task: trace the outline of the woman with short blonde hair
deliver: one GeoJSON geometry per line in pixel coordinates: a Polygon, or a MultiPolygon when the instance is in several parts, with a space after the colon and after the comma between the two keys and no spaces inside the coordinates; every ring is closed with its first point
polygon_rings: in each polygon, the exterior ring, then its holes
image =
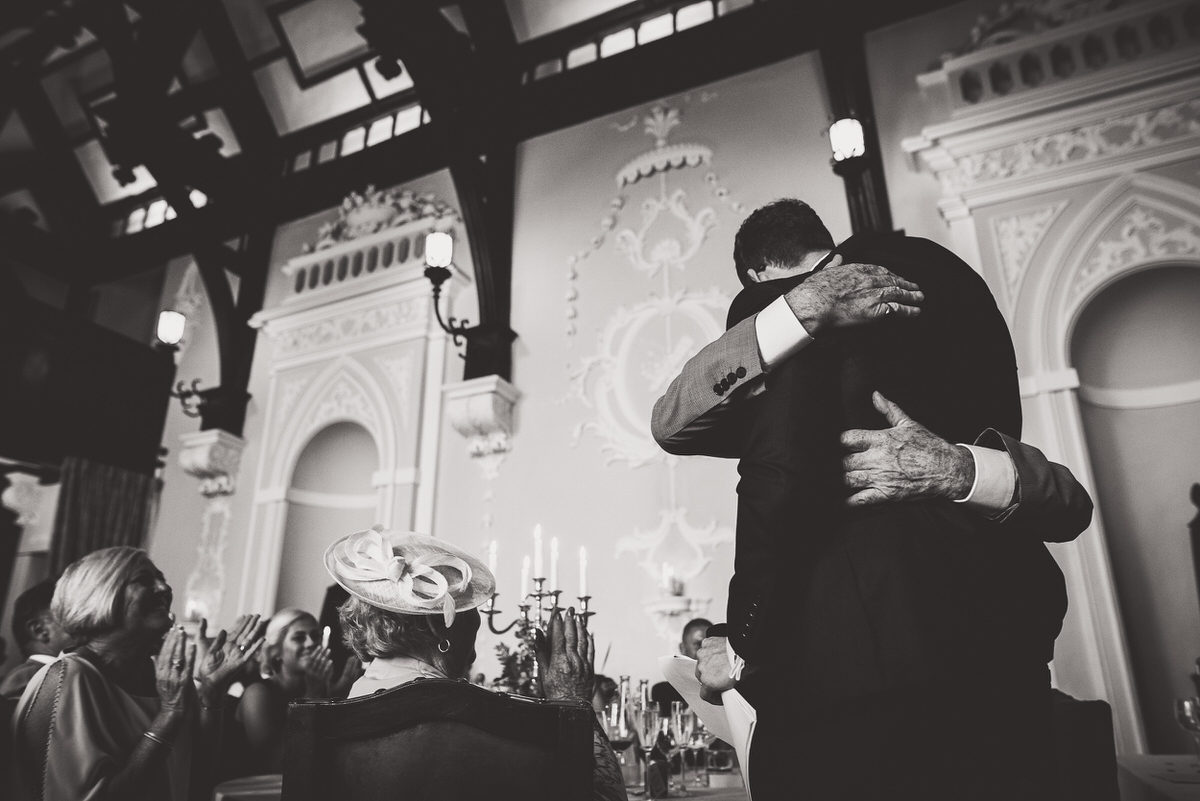
{"type": "MultiPolygon", "coordinates": [[[[43,668],[31,680],[15,711],[15,774],[18,800],[63,801],[152,798],[156,801],[183,801],[192,795],[210,796],[219,755],[223,699],[233,678],[260,646],[262,629],[257,615],[240,617],[230,636],[220,631],[203,657],[197,660],[196,645],[182,628],[173,626],[171,587],[143,549],[121,547],[98,550],[69,565],[57,585],[50,608],[73,639],[74,649],[43,668]]],[[[204,638],[206,623],[201,620],[199,637],[204,638]]]]}

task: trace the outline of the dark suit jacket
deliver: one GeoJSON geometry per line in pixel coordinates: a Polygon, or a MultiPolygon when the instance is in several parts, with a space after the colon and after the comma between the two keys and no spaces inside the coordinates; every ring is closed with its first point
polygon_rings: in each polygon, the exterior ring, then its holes
{"type": "MultiPolygon", "coordinates": [[[[738,685],[750,701],[787,685],[801,705],[815,705],[930,681],[972,666],[1000,670],[1045,665],[1066,608],[1062,575],[1038,537],[1003,530],[956,504],[930,501],[846,509],[838,434],[849,428],[884,428],[889,424],[871,405],[871,391],[879,390],[933,432],[952,442],[969,442],[989,426],[1012,438],[1019,437],[1021,419],[1014,353],[1005,323],[982,279],[954,254],[928,241],[892,234],[853,237],[837,249],[847,260],[879,264],[919,284],[926,297],[919,318],[892,318],[869,326],[826,334],[767,375],[767,391],[743,401],[736,421],[741,447],[737,544],[728,611],[732,646],[757,671],[738,685]]],[[[757,311],[807,276],[758,284],[739,295],[731,308],[730,325],[757,311]]]]}

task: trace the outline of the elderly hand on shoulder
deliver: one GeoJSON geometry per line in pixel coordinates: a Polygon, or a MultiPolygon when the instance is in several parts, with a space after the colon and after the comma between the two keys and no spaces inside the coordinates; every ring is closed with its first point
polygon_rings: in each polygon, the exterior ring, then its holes
{"type": "Polygon", "coordinates": [[[897,276],[881,266],[855,263],[844,264],[838,254],[825,267],[788,292],[786,296],[788,305],[809,334],[815,337],[822,329],[850,327],[867,323],[887,316],[914,317],[920,314],[919,304],[925,299],[917,284],[897,276]]]}
{"type": "Polygon", "coordinates": [[[592,695],[594,682],[594,639],[572,607],[568,609],[565,616],[557,609],[551,616],[548,634],[537,631],[535,645],[544,694],[547,699],[589,701],[592,695]]]}

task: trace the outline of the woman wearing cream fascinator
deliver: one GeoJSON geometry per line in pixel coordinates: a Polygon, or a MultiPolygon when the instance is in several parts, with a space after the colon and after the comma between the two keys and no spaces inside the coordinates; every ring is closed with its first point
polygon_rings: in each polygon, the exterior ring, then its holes
{"type": "MultiPolygon", "coordinates": [[[[478,558],[437,538],[411,532],[391,532],[378,526],[340,538],[327,549],[324,559],[328,572],[352,596],[338,609],[346,643],[367,666],[364,675],[351,687],[350,698],[366,695],[424,677],[465,679],[467,670],[475,660],[475,640],[482,620],[478,609],[495,591],[495,577],[478,558]]],[[[594,643],[582,620],[572,610],[552,614],[548,635],[543,638],[537,656],[545,697],[552,699],[590,701],[593,682],[594,643]]],[[[594,798],[609,801],[627,798],[617,759],[599,725],[594,720],[593,751],[596,760],[593,775],[594,798]]]]}

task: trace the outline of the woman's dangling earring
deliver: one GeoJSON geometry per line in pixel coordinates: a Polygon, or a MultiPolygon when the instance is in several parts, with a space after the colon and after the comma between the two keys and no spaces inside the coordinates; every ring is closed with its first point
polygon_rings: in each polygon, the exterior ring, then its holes
{"type": "Polygon", "coordinates": [[[451,644],[448,639],[444,638],[439,642],[437,647],[439,652],[443,654],[447,653],[451,648],[451,644]]]}

